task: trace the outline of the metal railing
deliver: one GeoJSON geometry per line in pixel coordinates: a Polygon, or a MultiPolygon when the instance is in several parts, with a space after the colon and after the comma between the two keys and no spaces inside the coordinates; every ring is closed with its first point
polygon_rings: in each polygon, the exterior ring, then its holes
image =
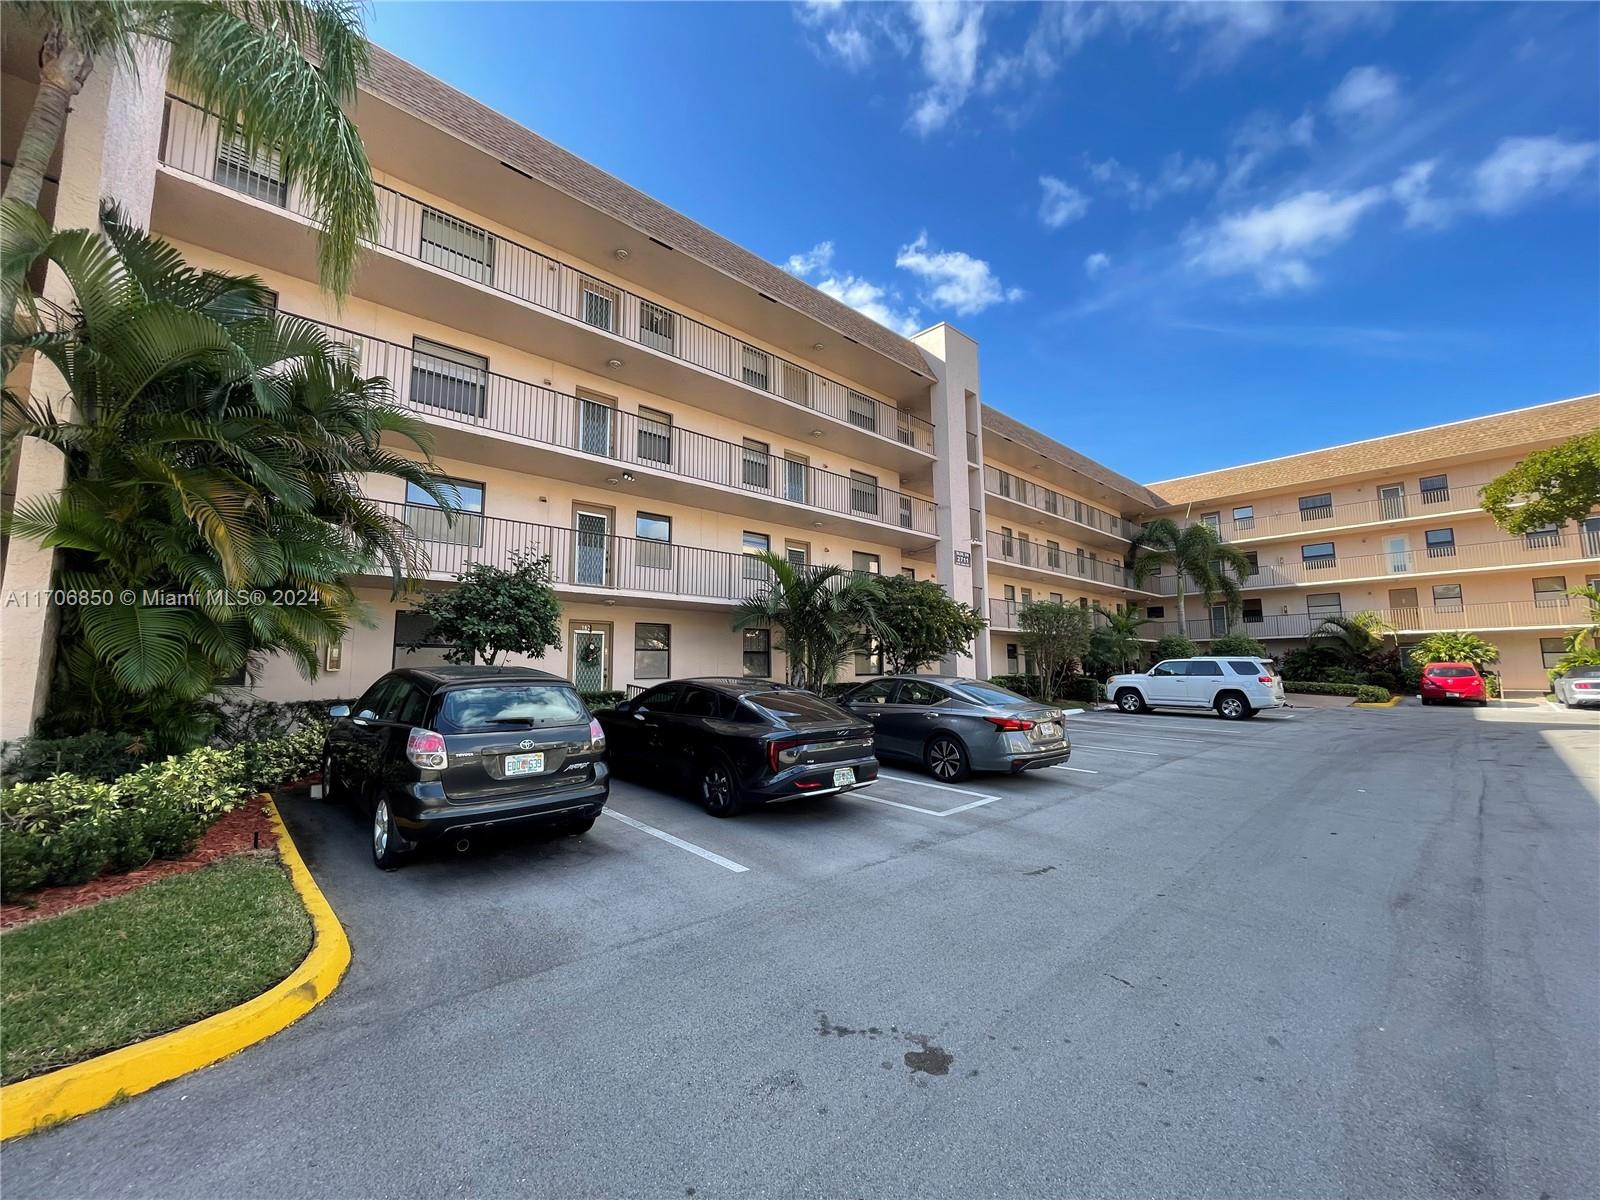
{"type": "MultiPolygon", "coordinates": [[[[607,282],[387,186],[376,185],[380,224],[375,245],[484,285],[496,291],[733,380],[770,397],[831,417],[865,432],[934,454],[932,423],[672,309],[607,282]]],[[[220,134],[221,124],[215,116],[181,98],[168,95],[160,161],[172,169],[210,181],[305,217],[313,215],[302,189],[279,171],[275,154],[244,163],[220,134]]]]}
{"type": "MultiPolygon", "coordinates": [[[[1040,602],[1037,598],[1026,602],[1001,598],[991,598],[988,603],[988,616],[990,628],[997,630],[1016,630],[1020,628],[1019,619],[1021,612],[1031,604],[1040,602]]],[[[1108,624],[1105,615],[1091,608],[1089,609],[1091,626],[1097,628],[1108,624]]]]}
{"type": "Polygon", "coordinates": [[[1008,564],[1028,567],[1068,578],[1093,582],[1121,589],[1136,590],[1129,573],[1121,565],[1100,560],[1074,550],[1055,547],[1031,539],[1005,535],[992,530],[987,532],[986,541],[988,565],[993,568],[1008,564]]]}
{"type": "Polygon", "coordinates": [[[983,472],[985,490],[988,494],[1011,500],[1022,505],[1125,540],[1132,540],[1141,529],[1138,525],[1123,518],[990,465],[985,465],[983,472]]]}
{"type": "Polygon", "coordinates": [[[1224,541],[1238,541],[1317,533],[1334,528],[1425,518],[1479,509],[1481,491],[1493,477],[1455,481],[1448,487],[1362,501],[1299,508],[1297,498],[1282,497],[1270,503],[1287,506],[1277,511],[1262,511],[1262,505],[1256,505],[1251,516],[1237,519],[1230,516],[1202,517],[1194,514],[1179,523],[1199,523],[1203,518],[1224,541]]]}
{"type": "MultiPolygon", "coordinates": [[[[1246,590],[1323,585],[1353,580],[1436,575],[1441,573],[1600,559],[1600,531],[1579,531],[1509,537],[1490,542],[1428,547],[1297,562],[1264,563],[1241,584],[1246,590]]],[[[1166,596],[1176,595],[1176,579],[1168,574],[1147,580],[1146,588],[1166,596]]],[[[1192,585],[1184,590],[1193,595],[1192,585]]]]}
{"type": "MultiPolygon", "coordinates": [[[[1588,603],[1577,598],[1562,595],[1547,601],[1516,601],[1450,605],[1444,604],[1376,610],[1379,617],[1399,635],[1435,632],[1513,629],[1571,629],[1590,622],[1588,603]]],[[[1243,633],[1259,639],[1306,638],[1330,616],[1341,615],[1336,611],[1313,613],[1263,614],[1255,620],[1240,615],[1228,620],[1219,615],[1200,615],[1187,622],[1188,637],[1201,640],[1232,632],[1243,633]]],[[[1176,620],[1162,620],[1145,627],[1157,637],[1180,631],[1176,620]]]]}
{"type": "Polygon", "coordinates": [[[554,586],[649,596],[668,596],[734,602],[763,595],[773,578],[770,568],[752,555],[460,512],[451,520],[443,510],[425,505],[387,501],[374,502],[387,515],[407,525],[426,559],[422,572],[425,579],[450,579],[477,563],[509,568],[518,553],[548,556],[554,586]]]}
{"type": "Polygon", "coordinates": [[[794,504],[930,535],[936,534],[936,506],[930,501],[871,483],[868,477],[846,476],[670,424],[617,410],[606,404],[473,367],[419,350],[315,321],[331,336],[354,349],[361,374],[387,377],[397,403],[432,420],[490,430],[614,462],[735,488],[794,504]]]}

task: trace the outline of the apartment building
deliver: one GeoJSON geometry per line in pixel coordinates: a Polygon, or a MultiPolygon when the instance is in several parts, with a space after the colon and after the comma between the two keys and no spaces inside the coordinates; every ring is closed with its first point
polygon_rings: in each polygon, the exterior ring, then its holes
{"type": "MultiPolygon", "coordinates": [[[[1190,636],[1200,640],[1231,629],[1248,633],[1275,650],[1302,643],[1327,616],[1375,611],[1404,645],[1434,631],[1470,630],[1499,647],[1502,679],[1508,690],[1545,690],[1547,668],[1563,655],[1569,631],[1587,621],[1588,605],[1568,591],[1600,583],[1600,511],[1574,526],[1552,527],[1513,537],[1501,531],[1481,508],[1481,488],[1528,453],[1600,427],[1600,397],[1592,395],[1148,485],[1165,502],[1155,515],[1207,523],[1227,542],[1245,552],[1252,565],[1239,614],[1188,599],[1184,623],[1190,636]]],[[[1164,597],[1145,608],[1162,632],[1178,631],[1175,578],[1151,580],[1164,597]]]]}
{"type": "MultiPolygon", "coordinates": [[[[732,630],[733,609],[768,583],[754,552],[933,580],[988,615],[990,632],[946,668],[984,675],[1022,669],[1017,613],[1031,601],[1138,607],[1175,626],[1168,579],[1134,587],[1126,564],[1141,520],[1156,512],[1207,520],[1259,557],[1242,623],[1277,646],[1305,637],[1319,613],[1373,607],[1443,619],[1454,583],[1463,625],[1496,617],[1517,687],[1534,678],[1541,638],[1560,634],[1553,579],[1574,585],[1595,570],[1594,526],[1509,543],[1472,511],[1474,488],[1522,451],[1600,424],[1596,398],[1448,427],[1480,433],[1409,435],[1143,487],[982,403],[976,342],[946,323],[903,338],[394,56],[374,48],[374,70],[353,107],[377,180],[381,225],[342,307],[318,289],[314,228],[304,196],[273,155],[246,155],[222,123],[167,87],[161,58],[94,72],[74,107],[43,204],[57,227],[93,226],[100,197],[111,197],[197,264],[262,277],[281,310],[323,323],[427,425],[463,515],[451,524],[432,502],[384,477],[366,481],[374,497],[415,531],[429,562],[419,587],[445,587],[470,562],[508,564],[518,551],[548,555],[564,610],[563,646],[537,663],[594,690],[622,689],[688,673],[784,677],[775,630],[732,630]],[[1442,561],[1445,532],[1457,557],[1442,561]]],[[[391,666],[439,660],[412,602],[376,576],[358,581],[369,619],[325,651],[316,681],[275,660],[243,682],[268,699],[354,695],[391,666]]],[[[0,626],[0,738],[23,734],[45,697],[49,613],[14,607],[0,626]]],[[[37,79],[28,39],[4,41],[0,149],[8,162],[37,79]]],[[[30,444],[5,485],[7,503],[59,487],[60,461],[30,444]]],[[[49,552],[16,543],[5,549],[4,590],[44,589],[52,578],[49,552]]],[[[876,674],[880,662],[863,653],[846,672],[876,674]]],[[[36,393],[54,394],[47,366],[30,381],[36,393]]],[[[67,284],[52,270],[45,294],[66,299],[67,284]]],[[[1193,610],[1191,628],[1227,619],[1193,610]]]]}

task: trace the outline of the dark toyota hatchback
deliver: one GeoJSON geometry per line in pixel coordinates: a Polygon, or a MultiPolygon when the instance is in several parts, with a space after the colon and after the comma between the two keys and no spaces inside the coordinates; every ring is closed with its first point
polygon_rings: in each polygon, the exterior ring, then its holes
{"type": "Polygon", "coordinates": [[[873,727],[832,702],[801,690],[753,680],[689,679],[661,684],[598,715],[617,768],[653,782],[689,788],[711,815],[729,817],[744,807],[849,791],[876,781],[879,766],[872,749],[873,727]]]}
{"type": "Polygon", "coordinates": [[[544,824],[575,835],[589,830],[610,795],[604,734],[569,681],[539,670],[513,667],[444,666],[398,670],[382,677],[351,708],[335,705],[323,755],[323,794],[330,799],[356,798],[370,815],[373,858],[378,867],[391,870],[416,843],[449,836],[463,841],[476,832],[515,823],[544,824]]]}

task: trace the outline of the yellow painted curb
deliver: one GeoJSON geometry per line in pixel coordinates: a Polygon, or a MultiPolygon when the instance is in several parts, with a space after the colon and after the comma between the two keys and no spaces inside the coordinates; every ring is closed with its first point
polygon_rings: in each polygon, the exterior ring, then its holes
{"type": "Polygon", "coordinates": [[[1370,708],[1392,708],[1398,706],[1404,698],[1403,696],[1392,696],[1390,700],[1385,702],[1354,702],[1351,707],[1370,708]]]}
{"type": "Polygon", "coordinates": [[[306,957],[290,975],[263,994],[186,1027],[0,1089],[0,1139],[10,1139],[101,1108],[217,1062],[284,1029],[325,999],[336,988],[350,961],[350,945],[341,925],[301,858],[274,803],[265,809],[276,828],[279,854],[313,923],[313,943],[306,957]]]}

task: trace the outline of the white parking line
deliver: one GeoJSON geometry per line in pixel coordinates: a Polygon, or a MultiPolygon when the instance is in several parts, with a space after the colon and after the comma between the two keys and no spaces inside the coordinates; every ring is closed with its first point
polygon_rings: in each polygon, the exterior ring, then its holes
{"type": "Polygon", "coordinates": [[[610,808],[604,808],[603,813],[620,821],[629,826],[665,842],[687,851],[735,873],[747,872],[749,868],[704,848],[637,820],[610,808]]]}
{"type": "Polygon", "coordinates": [[[937,817],[944,817],[971,810],[992,803],[1001,797],[996,794],[990,794],[901,775],[880,771],[880,780],[976,797],[976,799],[947,810],[936,810],[886,798],[882,796],[860,793],[860,798],[882,804],[937,817]]]}
{"type": "Polygon", "coordinates": [[[1111,747],[1086,745],[1080,742],[1074,742],[1073,750],[1082,750],[1129,754],[1152,757],[1162,757],[1159,753],[1111,747]]]}
{"type": "Polygon", "coordinates": [[[936,783],[929,781],[896,773],[892,774],[880,769],[879,778],[912,785],[978,797],[999,798],[991,794],[953,786],[936,783]]]}
{"type": "Polygon", "coordinates": [[[1054,764],[1051,769],[1096,775],[1100,772],[1097,771],[1058,764],[1054,764]]]}
{"type": "Polygon", "coordinates": [[[1092,736],[1119,736],[1144,740],[1198,744],[1205,744],[1216,739],[1201,737],[1188,737],[1176,735],[1156,734],[1131,730],[1102,729],[1093,731],[1092,736]]]}

